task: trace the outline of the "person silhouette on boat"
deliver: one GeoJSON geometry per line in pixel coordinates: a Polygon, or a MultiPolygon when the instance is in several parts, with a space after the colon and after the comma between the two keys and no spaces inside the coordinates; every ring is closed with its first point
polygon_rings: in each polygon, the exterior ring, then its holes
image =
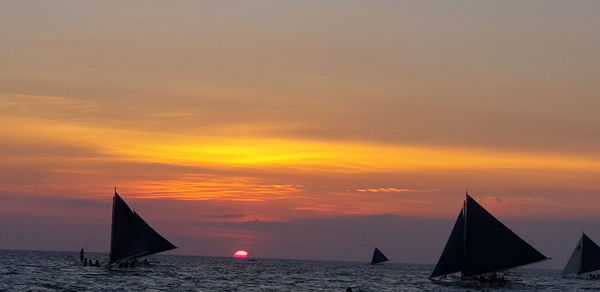
{"type": "Polygon", "coordinates": [[[83,263],[84,257],[84,250],[85,249],[81,248],[80,253],[80,262],[83,263]]]}
{"type": "Polygon", "coordinates": [[[96,260],[95,262],[95,266],[99,267],[100,265],[99,264],[99,260],[96,260]]]}

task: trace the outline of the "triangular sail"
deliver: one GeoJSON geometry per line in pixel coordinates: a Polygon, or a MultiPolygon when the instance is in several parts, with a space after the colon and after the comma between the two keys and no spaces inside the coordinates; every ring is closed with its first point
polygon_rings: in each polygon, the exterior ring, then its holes
{"type": "Polygon", "coordinates": [[[464,207],[459,214],[451,233],[440,258],[433,271],[430,277],[434,277],[442,275],[445,275],[457,272],[462,271],[463,267],[464,247],[464,220],[463,215],[464,207]]]}
{"type": "Polygon", "coordinates": [[[583,247],[582,252],[581,269],[578,273],[586,273],[598,270],[600,270],[600,247],[586,235],[584,233],[582,236],[582,245],[583,247]]]}
{"type": "Polygon", "coordinates": [[[150,227],[138,214],[131,210],[118,194],[115,192],[113,203],[113,212],[111,236],[110,263],[125,259],[132,259],[176,248],[176,247],[150,227]]]}
{"type": "Polygon", "coordinates": [[[374,251],[372,259],[371,264],[376,264],[384,262],[390,260],[377,248],[375,248],[374,251]]]}
{"type": "Polygon", "coordinates": [[[502,270],[520,266],[548,259],[513,232],[469,196],[467,194],[467,204],[465,254],[465,267],[463,271],[463,276],[470,276],[502,270]]]}
{"type": "Polygon", "coordinates": [[[469,196],[467,194],[465,203],[442,254],[431,276],[432,277],[461,272],[462,277],[468,277],[508,269],[548,259],[505,226],[469,196]]]}
{"type": "Polygon", "coordinates": [[[582,274],[595,271],[600,270],[600,247],[585,234],[583,234],[565,267],[562,274],[564,275],[571,274],[582,274]]]}
{"type": "Polygon", "coordinates": [[[583,235],[578,242],[562,273],[563,275],[574,274],[579,274],[581,269],[582,258],[583,244],[582,246],[583,237],[583,235]]]}

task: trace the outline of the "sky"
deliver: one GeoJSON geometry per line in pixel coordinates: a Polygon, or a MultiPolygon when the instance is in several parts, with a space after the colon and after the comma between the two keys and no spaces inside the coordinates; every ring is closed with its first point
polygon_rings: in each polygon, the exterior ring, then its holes
{"type": "Polygon", "coordinates": [[[395,262],[435,264],[468,191],[477,201],[552,260],[539,266],[561,269],[583,231],[600,241],[600,182],[600,57],[600,1],[114,1],[1,1],[0,10],[0,249],[109,250],[110,206],[114,187],[142,217],[180,248],[170,253],[229,257],[238,249],[246,249],[256,257],[368,261],[375,245],[395,262]]]}

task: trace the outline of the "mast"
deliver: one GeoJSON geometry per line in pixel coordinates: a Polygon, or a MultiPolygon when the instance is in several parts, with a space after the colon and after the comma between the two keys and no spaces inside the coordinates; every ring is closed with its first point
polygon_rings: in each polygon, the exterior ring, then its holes
{"type": "MultiPolygon", "coordinates": [[[[469,197],[468,191],[466,189],[465,194],[465,199],[463,203],[462,213],[463,219],[463,231],[464,229],[463,236],[463,259],[466,258],[467,252],[467,244],[466,246],[467,240],[467,231],[466,233],[467,227],[467,218],[468,218],[467,214],[467,210],[468,204],[467,204],[469,197]]],[[[464,271],[461,270],[461,278],[465,277],[464,276],[464,271]]]]}
{"type": "Polygon", "coordinates": [[[116,202],[118,195],[116,191],[116,185],[114,195],[112,201],[113,201],[112,208],[111,229],[111,235],[110,252],[109,256],[110,260],[110,262],[113,262],[113,258],[117,258],[113,255],[113,251],[117,250],[116,246],[117,238],[116,232],[117,234],[116,221],[117,216],[116,214],[117,206],[117,202],[116,202]]]}

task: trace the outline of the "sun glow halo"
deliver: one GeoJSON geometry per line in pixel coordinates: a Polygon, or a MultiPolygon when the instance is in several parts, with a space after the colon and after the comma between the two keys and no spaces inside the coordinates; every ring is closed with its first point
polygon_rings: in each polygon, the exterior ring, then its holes
{"type": "Polygon", "coordinates": [[[235,258],[247,258],[248,254],[248,252],[244,250],[239,250],[235,252],[233,256],[235,258]]]}

